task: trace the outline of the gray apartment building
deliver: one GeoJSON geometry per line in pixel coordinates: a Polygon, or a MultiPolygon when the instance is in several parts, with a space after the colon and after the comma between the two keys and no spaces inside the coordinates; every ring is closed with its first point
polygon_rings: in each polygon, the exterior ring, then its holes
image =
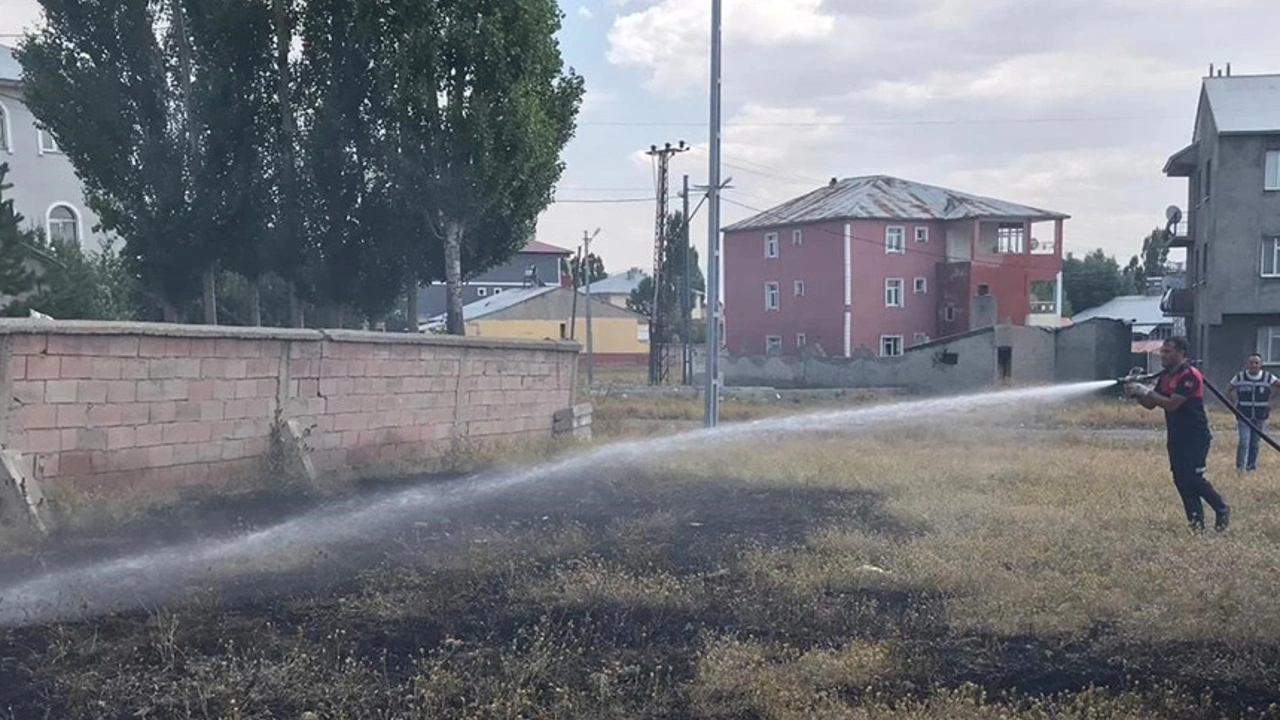
{"type": "MultiPolygon", "coordinates": [[[[465,279],[463,290],[463,305],[507,291],[531,285],[569,285],[567,262],[573,253],[569,250],[535,240],[529,242],[509,261],[476,276],[465,279]]],[[[419,292],[419,323],[425,325],[426,320],[446,312],[446,289],[442,283],[421,288],[419,292]]]]}
{"type": "Polygon", "coordinates": [[[1236,76],[1211,70],[1202,83],[1192,143],[1169,158],[1164,169],[1166,176],[1188,179],[1188,203],[1182,223],[1175,230],[1172,246],[1187,248],[1186,287],[1167,290],[1161,304],[1166,315],[1185,318],[1193,356],[1203,360],[1210,380],[1221,387],[1251,352],[1260,352],[1268,366],[1280,367],[1280,75],[1236,76]]]}
{"type": "Polygon", "coordinates": [[[85,205],[82,186],[71,163],[59,149],[56,140],[39,126],[23,100],[22,69],[10,47],[0,45],[0,163],[8,163],[9,171],[6,182],[13,186],[5,196],[13,198],[16,211],[21,214],[29,227],[42,227],[51,238],[74,238],[90,249],[97,249],[105,238],[92,234],[98,218],[85,205]]]}

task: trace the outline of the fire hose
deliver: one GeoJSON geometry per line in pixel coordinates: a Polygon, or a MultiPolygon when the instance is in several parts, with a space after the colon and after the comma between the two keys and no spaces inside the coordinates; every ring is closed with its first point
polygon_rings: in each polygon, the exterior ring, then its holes
{"type": "MultiPolygon", "coordinates": [[[[1274,449],[1280,453],[1280,444],[1257,426],[1253,421],[1242,413],[1239,408],[1229,401],[1208,379],[1204,377],[1204,384],[1216,398],[1242,422],[1252,429],[1258,436],[1274,449]]],[[[1117,379],[1117,383],[1122,385],[1134,382],[1156,382],[1167,370],[1162,370],[1156,373],[1149,373],[1139,367],[1134,367],[1128,376],[1117,379]]],[[[1199,365],[1199,362],[1192,362],[1192,365],[1199,365]]]]}

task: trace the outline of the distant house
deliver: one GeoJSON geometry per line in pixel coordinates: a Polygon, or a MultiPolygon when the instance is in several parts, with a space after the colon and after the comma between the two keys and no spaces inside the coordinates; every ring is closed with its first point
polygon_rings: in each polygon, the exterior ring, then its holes
{"type": "Polygon", "coordinates": [[[798,355],[805,346],[817,344],[826,355],[849,357],[861,346],[880,356],[898,356],[914,345],[996,324],[1057,326],[1061,324],[1060,299],[1064,214],[885,176],[869,176],[840,180],[724,228],[725,348],[732,354],[798,355]],[[1043,282],[1051,300],[1034,300],[1032,286],[1043,282]],[[1045,234],[1036,234],[1036,223],[1050,223],[1045,234]]]}
{"type": "MultiPolygon", "coordinates": [[[[632,297],[633,292],[638,289],[642,281],[649,278],[650,274],[640,268],[634,267],[618,275],[612,275],[604,279],[592,283],[590,290],[593,297],[620,307],[627,307],[628,300],[632,297]]],[[[695,320],[701,320],[705,314],[705,292],[694,290],[691,317],[695,320]]],[[[581,292],[585,293],[587,288],[583,288],[581,292]]]]}
{"type": "Polygon", "coordinates": [[[8,163],[10,171],[5,181],[13,185],[6,195],[13,199],[15,209],[31,227],[43,228],[50,239],[74,239],[90,249],[100,248],[106,237],[92,232],[99,221],[85,204],[83,188],[71,163],[61,151],[52,135],[40,127],[24,102],[23,73],[11,47],[0,45],[0,163],[8,163]]]}
{"type": "MultiPolygon", "coordinates": [[[[530,339],[573,339],[586,349],[586,305],[588,298],[578,293],[576,304],[572,289],[556,286],[514,288],[464,305],[463,314],[467,334],[471,336],[530,339]]],[[[648,319],[631,311],[594,298],[591,302],[593,350],[597,360],[603,363],[629,363],[646,361],[648,357],[648,319]]],[[[438,331],[445,326],[445,316],[441,314],[424,321],[419,328],[424,331],[438,331]]]]}
{"type": "Polygon", "coordinates": [[[1251,352],[1259,352],[1269,367],[1280,366],[1280,75],[1231,76],[1210,72],[1199,89],[1197,114],[1190,144],[1171,156],[1163,168],[1166,176],[1186,179],[1188,196],[1183,222],[1175,227],[1171,247],[1187,248],[1187,286],[1167,289],[1163,308],[1169,316],[1185,318],[1193,356],[1201,360],[1211,381],[1224,383],[1251,352]]]}
{"type": "MultiPolygon", "coordinates": [[[[473,277],[465,279],[463,285],[463,303],[467,304],[515,289],[533,286],[567,286],[571,284],[566,263],[573,253],[569,250],[535,240],[528,243],[509,261],[473,277]]],[[[419,290],[419,317],[426,318],[444,313],[447,309],[445,285],[441,283],[424,287],[419,290]]]]}
{"type": "Polygon", "coordinates": [[[1174,319],[1165,315],[1161,308],[1161,295],[1131,295],[1116,297],[1100,306],[1078,313],[1071,318],[1072,324],[1079,324],[1095,319],[1108,319],[1121,321],[1129,325],[1132,335],[1131,351],[1135,362],[1149,369],[1159,368],[1158,354],[1164,340],[1178,333],[1174,319]]]}

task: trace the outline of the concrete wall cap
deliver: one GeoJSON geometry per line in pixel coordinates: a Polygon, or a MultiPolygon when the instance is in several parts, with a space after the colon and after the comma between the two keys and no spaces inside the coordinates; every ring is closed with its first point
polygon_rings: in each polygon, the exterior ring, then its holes
{"type": "Polygon", "coordinates": [[[541,350],[576,354],[581,351],[581,345],[570,341],[540,340],[341,330],[325,330],[130,322],[76,321],[55,321],[35,319],[0,319],[0,335],[59,335],[104,336],[132,335],[136,336],[274,341],[298,341],[375,344],[426,345],[446,347],[521,350],[541,350]]]}

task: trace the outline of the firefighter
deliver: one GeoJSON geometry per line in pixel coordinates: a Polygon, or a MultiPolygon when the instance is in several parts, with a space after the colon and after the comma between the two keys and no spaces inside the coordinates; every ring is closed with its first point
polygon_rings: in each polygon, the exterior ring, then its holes
{"type": "Polygon", "coordinates": [[[1188,342],[1184,337],[1172,337],[1164,342],[1161,349],[1161,360],[1164,371],[1155,386],[1132,382],[1125,384],[1125,394],[1134,398],[1146,409],[1160,408],[1164,411],[1167,431],[1167,449],[1174,482],[1183,502],[1187,520],[1193,532],[1204,532],[1203,500],[1213,508],[1216,516],[1215,529],[1220,532],[1228,528],[1230,517],[1230,508],[1205,476],[1206,467],[1212,436],[1204,406],[1205,377],[1187,361],[1188,342]]]}

